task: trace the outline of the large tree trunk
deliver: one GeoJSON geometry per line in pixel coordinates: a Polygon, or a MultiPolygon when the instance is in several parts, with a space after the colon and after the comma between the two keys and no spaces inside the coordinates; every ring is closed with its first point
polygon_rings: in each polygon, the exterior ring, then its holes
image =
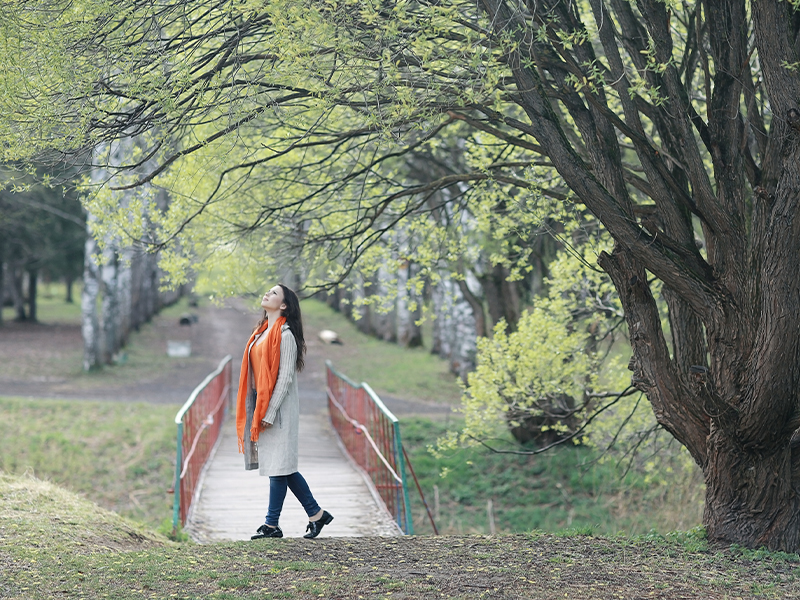
{"type": "Polygon", "coordinates": [[[129,247],[124,249],[121,254],[121,260],[118,266],[118,330],[117,341],[115,352],[119,351],[127,342],[132,325],[133,279],[132,268],[139,255],[134,249],[129,247]]]}
{"type": "MultiPolygon", "coordinates": [[[[705,116],[697,113],[675,61],[670,9],[658,0],[639,0],[639,17],[626,2],[589,0],[622,115],[611,115],[603,86],[581,96],[562,87],[558,94],[549,93],[569,72],[553,65],[552,49],[536,44],[535,33],[510,1],[481,0],[497,33],[518,35],[518,44],[507,56],[523,109],[527,114],[526,132],[533,135],[571,190],[603,224],[617,243],[612,254],[601,253],[598,263],[610,274],[625,310],[632,349],[632,383],[647,395],[659,424],[685,446],[704,473],[707,489],[704,522],[710,541],[796,552],[800,547],[800,455],[792,441],[800,426],[800,218],[800,76],[789,66],[800,62],[800,18],[791,3],[776,0],[704,2],[692,16],[704,30],[698,39],[709,48],[713,71],[706,81],[705,116]],[[660,138],[659,149],[647,140],[640,109],[628,93],[630,84],[621,46],[652,85],[664,91],[664,105],[646,114],[660,138]],[[617,136],[622,131],[632,142],[646,180],[636,184],[653,201],[653,218],[639,219],[627,186],[617,136]],[[672,326],[670,354],[650,281],[660,280],[672,326]],[[752,80],[763,82],[764,110],[772,116],[768,133],[753,104],[742,110],[743,99],[753,95],[752,80]],[[702,225],[707,251],[703,257],[694,244],[692,217],[702,225]],[[580,139],[564,134],[563,114],[571,116],[580,139]],[[656,74],[643,63],[646,53],[665,68],[656,74]],[[626,35],[617,38],[609,6],[626,35]],[[760,153],[761,165],[755,163],[750,145],[760,153]],[[759,73],[750,59],[756,51],[759,73]],[[545,80],[538,69],[546,69],[550,80],[545,80]],[[559,111],[552,105],[559,94],[559,111]]],[[[537,18],[560,23],[575,33],[583,31],[577,5],[546,1],[536,4],[537,18]]],[[[592,64],[595,46],[577,45],[572,58],[592,64]]]]}
{"type": "Polygon", "coordinates": [[[763,244],[761,275],[738,293],[739,302],[721,306],[706,323],[710,367],[703,366],[705,357],[695,354],[698,364],[685,360],[703,334],[699,326],[691,336],[683,327],[673,330],[674,353],[671,359],[660,329],[658,310],[644,279],[645,272],[628,253],[619,249],[600,260],[613,278],[625,306],[633,350],[633,383],[647,394],[659,423],[685,445],[702,469],[707,487],[703,521],[710,541],[794,552],[800,545],[800,455],[797,432],[800,421],[796,410],[798,377],[796,368],[800,361],[800,284],[786,256],[800,256],[800,220],[786,214],[776,199],[774,216],[783,223],[778,238],[763,244]]]}
{"type": "Polygon", "coordinates": [[[475,320],[471,306],[463,297],[457,284],[448,277],[443,277],[434,287],[432,291],[432,299],[434,318],[434,348],[442,358],[448,360],[451,372],[458,375],[464,380],[469,372],[473,370],[475,362],[476,343],[475,320]]]}
{"type": "Polygon", "coordinates": [[[800,547],[800,500],[797,493],[796,450],[786,446],[767,455],[744,448],[739,440],[731,439],[721,428],[713,427],[708,440],[709,455],[705,469],[706,495],[703,521],[710,539],[718,542],[743,544],[752,547],[767,547],[786,551],[800,547]]]}
{"type": "Polygon", "coordinates": [[[103,251],[104,259],[101,274],[102,293],[101,332],[102,343],[101,348],[101,358],[103,364],[111,364],[114,354],[118,348],[120,325],[119,319],[120,313],[119,304],[118,269],[119,262],[115,246],[107,245],[103,251]]]}
{"type": "Polygon", "coordinates": [[[369,295],[369,283],[364,281],[362,277],[357,276],[357,282],[353,290],[352,298],[353,302],[348,307],[351,317],[355,322],[356,326],[361,333],[369,334],[370,330],[369,307],[360,303],[369,295]]]}
{"type": "Polygon", "coordinates": [[[0,239],[0,326],[2,326],[3,320],[2,312],[5,305],[5,243],[0,239]]]}
{"type": "Polygon", "coordinates": [[[379,268],[375,276],[375,281],[373,285],[379,298],[378,302],[369,306],[370,331],[373,335],[387,342],[397,342],[397,328],[396,315],[397,305],[395,301],[396,285],[394,290],[390,290],[390,276],[384,268],[379,268]]]}
{"type": "Polygon", "coordinates": [[[500,264],[494,265],[484,274],[479,277],[486,301],[491,324],[487,331],[492,329],[501,319],[505,319],[506,329],[510,332],[515,331],[521,314],[520,297],[516,281],[508,281],[509,272],[507,268],[500,264]]]}
{"type": "Polygon", "coordinates": [[[408,281],[416,275],[413,263],[407,262],[398,269],[397,282],[397,301],[396,305],[397,325],[397,343],[402,346],[411,348],[421,346],[423,342],[421,329],[417,322],[421,317],[422,311],[422,299],[420,295],[408,290],[408,281]]]}

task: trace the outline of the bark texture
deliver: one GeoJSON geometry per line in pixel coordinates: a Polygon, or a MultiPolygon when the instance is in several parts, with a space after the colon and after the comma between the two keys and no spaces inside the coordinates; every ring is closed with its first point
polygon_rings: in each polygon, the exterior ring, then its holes
{"type": "MultiPolygon", "coordinates": [[[[130,333],[146,322],[164,306],[178,301],[185,289],[159,291],[159,282],[162,276],[157,255],[145,251],[140,247],[131,247],[114,238],[104,239],[102,251],[93,228],[98,216],[89,214],[87,220],[87,238],[85,246],[82,301],[82,333],[84,344],[84,370],[91,370],[114,362],[125,345],[130,333]]],[[[108,164],[108,168],[95,168],[91,174],[96,185],[113,185],[113,168],[129,160],[135,150],[137,139],[129,139],[98,147],[95,154],[105,157],[97,163],[108,164]]],[[[163,210],[168,200],[164,194],[145,185],[144,189],[114,192],[121,207],[128,206],[133,194],[146,195],[144,205],[163,210]]],[[[148,223],[148,214],[142,217],[148,223]]]]}
{"type": "Polygon", "coordinates": [[[638,14],[623,0],[590,0],[612,85],[618,90],[623,114],[613,113],[602,88],[590,94],[558,86],[577,65],[591,64],[597,58],[590,44],[572,48],[541,43],[534,33],[539,27],[552,32],[554,20],[562,24],[562,32],[579,33],[586,30],[577,4],[548,1],[527,4],[529,19],[510,1],[482,0],[495,32],[517,37],[508,57],[521,107],[529,117],[524,130],[535,138],[565,181],[617,241],[613,253],[603,253],[598,263],[610,274],[625,309],[633,355],[630,365],[633,385],[647,394],[658,422],[687,448],[704,473],[707,489],[704,522],[710,540],[794,552],[800,549],[800,452],[800,397],[800,223],[796,212],[800,203],[800,84],[796,65],[800,59],[800,19],[790,3],[770,0],[706,2],[698,5],[689,16],[689,36],[683,59],[676,53],[669,8],[656,0],[638,0],[638,14]],[[648,105],[629,93],[630,83],[623,53],[635,64],[644,78],[663,93],[663,103],[648,105]],[[646,181],[634,183],[622,160],[617,134],[630,138],[646,181]],[[702,69],[707,114],[699,115],[690,98],[695,69],[702,69]],[[663,298],[669,312],[670,336],[666,337],[650,282],[661,281],[663,298]],[[631,189],[644,190],[653,204],[645,218],[635,207],[631,189]],[[706,252],[703,256],[694,241],[694,223],[702,226],[706,252]],[[574,121],[579,138],[564,133],[564,112],[574,121]],[[658,132],[660,146],[645,135],[645,119],[658,132]],[[645,57],[662,67],[649,68],[645,57]]]}

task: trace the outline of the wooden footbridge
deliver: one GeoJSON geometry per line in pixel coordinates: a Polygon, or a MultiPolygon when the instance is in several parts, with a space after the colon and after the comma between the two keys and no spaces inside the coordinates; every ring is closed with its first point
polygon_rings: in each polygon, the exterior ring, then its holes
{"type": "MultiPolygon", "coordinates": [[[[413,533],[407,479],[407,465],[401,443],[399,422],[366,384],[355,384],[327,364],[327,389],[318,393],[327,395],[328,413],[301,414],[300,429],[299,470],[306,479],[319,504],[334,516],[334,521],[323,530],[323,536],[393,536],[413,533]]],[[[269,499],[269,478],[259,476],[258,471],[245,471],[242,456],[238,452],[233,411],[232,360],[228,356],[195,390],[176,416],[177,436],[177,454],[174,493],[173,527],[176,532],[181,525],[194,541],[201,543],[248,539],[264,521],[269,499]]],[[[301,537],[305,532],[307,517],[294,496],[289,491],[279,523],[286,537],[301,537]]]]}

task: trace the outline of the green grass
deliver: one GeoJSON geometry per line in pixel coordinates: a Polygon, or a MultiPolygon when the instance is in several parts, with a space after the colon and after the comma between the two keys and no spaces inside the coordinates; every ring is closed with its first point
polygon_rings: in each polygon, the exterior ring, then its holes
{"type": "Polygon", "coordinates": [[[81,494],[108,509],[154,527],[171,517],[172,497],[166,490],[173,485],[176,431],[174,421],[178,406],[67,400],[37,400],[0,397],[0,470],[10,473],[31,473],[81,494]]]}
{"type": "MultiPolygon", "coordinates": [[[[440,489],[440,529],[450,533],[482,533],[488,531],[487,500],[492,499],[497,531],[516,532],[534,530],[555,531],[566,528],[592,529],[611,534],[621,530],[631,533],[690,528],[699,522],[703,486],[688,478],[671,480],[672,486],[646,484],[642,477],[632,473],[622,482],[612,464],[590,465],[595,457],[588,448],[565,448],[533,457],[493,454],[479,448],[468,449],[437,460],[426,450],[448,428],[457,429],[459,424],[416,418],[402,419],[402,435],[432,508],[434,484],[440,489]],[[449,471],[448,477],[439,477],[444,469],[449,471]]],[[[96,402],[29,400],[0,398],[0,469],[19,474],[27,470],[83,494],[102,506],[155,527],[169,517],[172,497],[164,492],[171,486],[174,455],[174,415],[178,407],[96,402]]],[[[367,380],[378,392],[431,400],[458,399],[458,388],[444,363],[424,350],[409,350],[360,334],[352,323],[320,302],[305,301],[303,307],[307,325],[312,328],[331,327],[345,339],[345,346],[332,346],[335,366],[355,380],[367,380]]],[[[130,339],[128,363],[94,373],[77,375],[101,390],[106,381],[134,380],[143,372],[169,368],[169,361],[164,360],[154,326],[146,325],[130,339]]],[[[424,510],[412,487],[415,525],[420,533],[430,532],[424,510]]],[[[186,309],[183,301],[166,309],[158,318],[173,319],[186,309]]]]}
{"type": "MultiPolygon", "coordinates": [[[[703,489],[693,473],[674,473],[663,483],[648,482],[642,474],[632,471],[625,476],[611,462],[597,462],[598,452],[587,447],[563,446],[533,457],[493,453],[481,447],[465,448],[437,459],[427,450],[449,429],[458,429],[458,422],[445,423],[423,418],[406,418],[401,421],[401,434],[429,506],[434,510],[434,486],[438,486],[440,507],[437,527],[445,533],[489,533],[487,505],[491,498],[497,531],[514,532],[537,530],[553,532],[569,528],[608,534],[624,531],[629,534],[641,534],[652,530],[662,532],[693,527],[701,522],[703,489]]],[[[413,482],[410,490],[416,533],[431,533],[432,529],[413,482]]]]}
{"type": "Polygon", "coordinates": [[[383,341],[361,333],[355,324],[320,301],[308,300],[302,302],[303,319],[306,325],[316,330],[329,329],[336,331],[344,342],[344,346],[331,346],[336,350],[332,360],[334,367],[356,382],[366,381],[377,393],[433,402],[456,403],[460,401],[461,392],[455,376],[449,372],[447,362],[431,354],[427,348],[404,349],[396,344],[383,341]]]}
{"type": "MultiPolygon", "coordinates": [[[[37,320],[42,323],[81,324],[81,284],[77,281],[73,286],[73,303],[65,303],[66,287],[62,282],[53,282],[51,283],[39,283],[37,297],[37,320]]],[[[2,321],[10,321],[17,317],[13,307],[2,307],[2,321]]],[[[26,304],[26,315],[28,309],[26,304]]]]}

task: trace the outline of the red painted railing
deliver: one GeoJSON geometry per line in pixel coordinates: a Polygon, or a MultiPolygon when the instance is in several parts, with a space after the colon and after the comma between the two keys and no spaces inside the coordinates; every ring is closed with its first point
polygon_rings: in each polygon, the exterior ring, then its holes
{"type": "Polygon", "coordinates": [[[178,526],[184,526],[202,470],[218,438],[231,397],[231,355],[222,360],[216,370],[207,376],[203,382],[197,386],[175,417],[177,428],[177,453],[174,488],[173,521],[173,535],[177,532],[178,526]]]}
{"type": "Polygon", "coordinates": [[[351,458],[366,474],[400,529],[408,535],[414,534],[405,473],[404,458],[398,420],[385,406],[367,383],[356,384],[334,369],[330,361],[326,361],[327,371],[327,387],[329,410],[332,423],[351,458]]]}

